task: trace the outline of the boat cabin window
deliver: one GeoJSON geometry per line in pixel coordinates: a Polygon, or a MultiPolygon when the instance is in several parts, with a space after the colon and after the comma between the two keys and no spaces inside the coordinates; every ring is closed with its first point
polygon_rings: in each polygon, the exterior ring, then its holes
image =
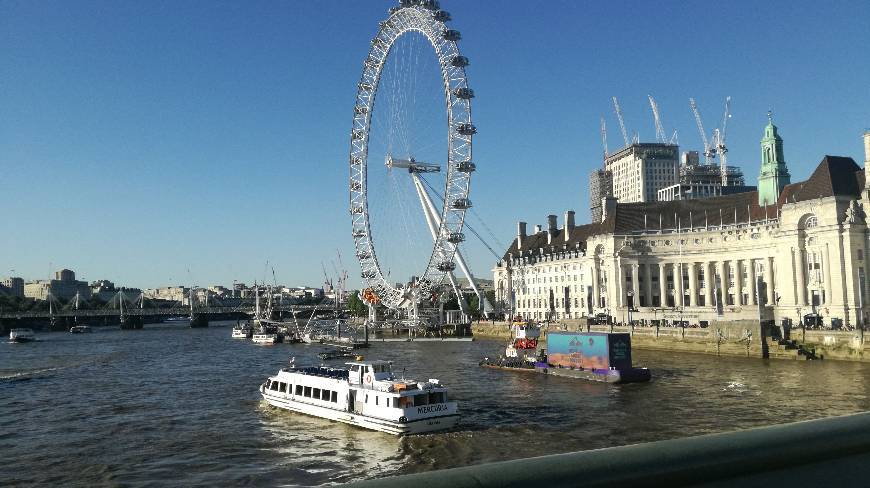
{"type": "Polygon", "coordinates": [[[375,405],[379,405],[379,395],[375,395],[375,405]]]}
{"type": "Polygon", "coordinates": [[[331,393],[331,397],[330,401],[334,403],[337,403],[338,401],[337,397],[337,393],[336,391],[332,391],[331,393]]]}
{"type": "Polygon", "coordinates": [[[312,397],[316,399],[320,399],[320,388],[313,388],[313,392],[312,397]]]}
{"type": "Polygon", "coordinates": [[[325,390],[325,389],[321,391],[321,400],[325,401],[329,401],[330,395],[330,390],[325,390]]]}
{"type": "Polygon", "coordinates": [[[280,382],[279,385],[279,392],[284,393],[288,392],[287,391],[287,384],[283,382],[280,382]]]}
{"type": "Polygon", "coordinates": [[[311,387],[307,386],[305,387],[304,388],[304,396],[306,397],[310,397],[311,395],[311,387]]]}
{"type": "Polygon", "coordinates": [[[267,380],[265,384],[265,388],[267,389],[270,389],[271,381],[272,380],[268,379],[267,380]]]}
{"type": "Polygon", "coordinates": [[[303,396],[303,386],[301,385],[296,385],[295,390],[295,395],[303,396]]]}
{"type": "Polygon", "coordinates": [[[424,393],[420,394],[413,395],[414,401],[414,406],[429,405],[427,404],[442,403],[443,401],[443,393],[424,393]]]}
{"type": "Polygon", "coordinates": [[[278,381],[272,381],[270,386],[270,390],[277,391],[278,391],[279,383],[278,381]]]}

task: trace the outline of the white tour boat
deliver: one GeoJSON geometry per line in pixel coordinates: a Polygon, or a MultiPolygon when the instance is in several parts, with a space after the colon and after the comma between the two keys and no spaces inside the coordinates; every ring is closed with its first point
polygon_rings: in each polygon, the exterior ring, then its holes
{"type": "Polygon", "coordinates": [[[76,325],[71,327],[70,326],[69,332],[74,334],[87,333],[91,333],[92,331],[91,327],[86,325],[76,325]]]}
{"type": "Polygon", "coordinates": [[[37,340],[32,329],[28,328],[13,328],[10,332],[9,338],[11,342],[19,342],[17,343],[30,342],[37,340]]]}
{"type": "Polygon", "coordinates": [[[278,335],[274,333],[260,332],[253,334],[252,339],[253,342],[259,344],[265,344],[269,345],[276,344],[279,340],[278,335]]]}
{"type": "Polygon", "coordinates": [[[392,371],[392,363],[388,361],[356,361],[347,363],[348,368],[308,367],[294,367],[283,369],[260,386],[261,395],[271,405],[293,411],[397,435],[422,433],[452,428],[457,424],[459,417],[457,403],[448,401],[446,389],[436,378],[423,382],[396,377],[392,371]]]}

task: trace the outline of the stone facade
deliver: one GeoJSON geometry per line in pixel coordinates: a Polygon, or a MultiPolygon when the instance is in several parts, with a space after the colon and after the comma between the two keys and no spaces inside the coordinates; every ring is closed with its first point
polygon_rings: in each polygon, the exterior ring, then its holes
{"type": "Polygon", "coordinates": [[[497,300],[504,305],[515,304],[515,313],[525,318],[562,320],[605,315],[618,322],[672,323],[681,321],[702,326],[715,322],[765,319],[796,324],[818,319],[827,325],[863,326],[869,318],[867,279],[868,224],[864,214],[870,194],[864,173],[851,158],[826,156],[808,180],[784,186],[774,202],[764,205],[756,191],[704,199],[639,204],[616,202],[613,211],[605,211],[601,221],[579,226],[568,225],[525,236],[525,225],[519,225],[519,234],[493,271],[497,300]]]}

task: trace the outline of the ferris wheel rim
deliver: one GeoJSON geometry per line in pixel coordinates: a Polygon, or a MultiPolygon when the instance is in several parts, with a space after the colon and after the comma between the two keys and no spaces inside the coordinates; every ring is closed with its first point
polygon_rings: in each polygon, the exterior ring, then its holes
{"type": "Polygon", "coordinates": [[[400,7],[391,8],[389,19],[381,22],[378,34],[371,42],[371,47],[365,60],[358,88],[351,133],[349,198],[355,253],[361,268],[361,275],[367,287],[372,289],[383,304],[390,308],[400,308],[432,293],[454,267],[456,248],[461,240],[466,208],[470,208],[469,194],[471,173],[474,169],[472,158],[472,138],[476,130],[471,119],[471,99],[474,95],[468,85],[465,69],[469,61],[460,53],[457,44],[459,32],[448,29],[444,22],[450,18],[448,13],[436,9],[437,2],[403,0],[400,7]],[[371,120],[383,68],[396,40],[410,32],[419,32],[427,39],[434,50],[441,70],[447,114],[448,147],[446,180],[441,211],[441,222],[425,269],[415,284],[408,287],[399,287],[387,281],[379,263],[371,230],[368,202],[368,152],[371,120]]]}

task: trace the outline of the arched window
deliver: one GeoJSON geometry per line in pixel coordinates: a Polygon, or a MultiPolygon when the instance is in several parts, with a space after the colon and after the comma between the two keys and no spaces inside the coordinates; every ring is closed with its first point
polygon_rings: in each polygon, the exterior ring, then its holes
{"type": "Polygon", "coordinates": [[[805,228],[808,229],[816,227],[818,224],[817,217],[815,216],[811,216],[809,217],[808,217],[805,223],[805,228]]]}

